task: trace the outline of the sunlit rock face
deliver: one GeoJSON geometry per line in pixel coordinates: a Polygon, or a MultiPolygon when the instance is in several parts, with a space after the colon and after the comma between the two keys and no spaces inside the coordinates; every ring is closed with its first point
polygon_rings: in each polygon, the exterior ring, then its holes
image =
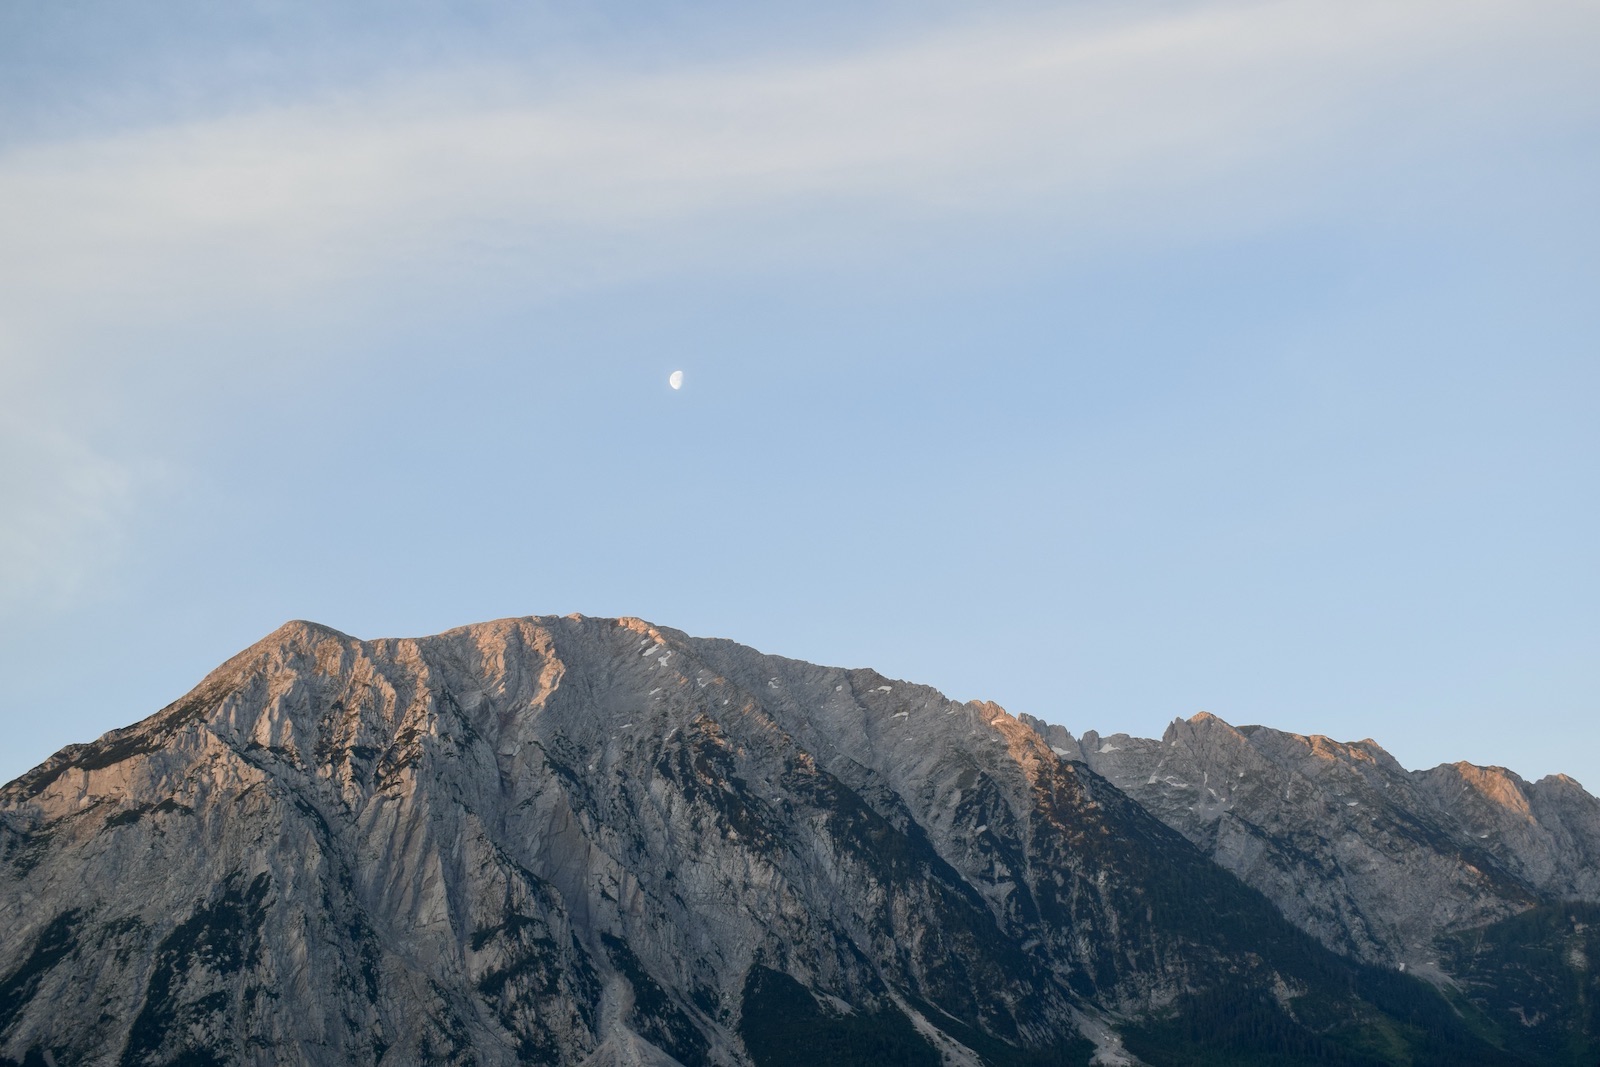
{"type": "Polygon", "coordinates": [[[1600,803],[1569,778],[1554,776],[1531,784],[1502,768],[1482,768],[1463,763],[1410,773],[1372,740],[1344,743],[1253,726],[1236,728],[1211,714],[1173,723],[1160,740],[1088,732],[1081,739],[1024,715],[1058,749],[1080,759],[1205,851],[1212,859],[1270,898],[1292,922],[1340,952],[1374,962],[1426,971],[1440,966],[1435,941],[1442,934],[1480,927],[1539,905],[1568,900],[1600,900],[1600,803]]]}
{"type": "MultiPolygon", "coordinates": [[[[1276,834],[1340,841],[1354,816],[1326,797],[1311,808],[1319,827],[1276,822],[1198,833],[1148,780],[1130,796],[1101,774],[1110,745],[1029,726],[992,704],[964,703],[868,671],[823,668],[626,619],[507,619],[421,639],[362,641],[311,623],[291,623],[225,664],[182,700],[137,725],[63,752],[0,791],[0,1063],[215,1063],[664,1065],[1161,1063],[1196,1039],[1263,1053],[1285,1041],[1327,1058],[1376,1021],[1393,1028],[1399,1056],[1418,1041],[1488,1053],[1429,986],[1331,954],[1302,930],[1355,954],[1388,960],[1416,925],[1378,923],[1341,882],[1312,913],[1277,908],[1222,867],[1275,892],[1276,834]]],[[[1472,780],[1484,827],[1510,788],[1542,827],[1426,868],[1409,892],[1461,896],[1441,920],[1437,903],[1405,905],[1437,925],[1500,917],[1590,876],[1568,869],[1568,851],[1592,839],[1592,800],[1574,785],[1472,780]],[[1498,848],[1522,859],[1479,863],[1480,884],[1459,871],[1498,848]]],[[[1256,736],[1200,720],[1182,726],[1204,750],[1271,751],[1270,764],[1304,764],[1293,787],[1376,806],[1374,790],[1404,787],[1421,802],[1457,787],[1448,777],[1408,779],[1374,748],[1297,753],[1305,738],[1256,736]]],[[[1205,820],[1222,823],[1252,789],[1282,790],[1278,779],[1219,787],[1197,756],[1205,820]]],[[[1311,884],[1291,863],[1284,885],[1311,884]]]]}

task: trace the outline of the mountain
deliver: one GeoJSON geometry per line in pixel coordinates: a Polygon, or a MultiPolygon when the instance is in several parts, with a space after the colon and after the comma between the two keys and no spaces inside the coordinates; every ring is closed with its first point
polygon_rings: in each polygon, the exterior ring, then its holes
{"type": "Polygon", "coordinates": [[[1354,754],[1296,762],[1295,747],[1332,744],[1200,718],[1175,725],[1166,741],[1119,745],[864,671],[820,667],[644,623],[576,617],[507,619],[420,639],[361,641],[313,623],[290,623],[226,663],[181,700],[136,725],[62,751],[0,792],[0,1063],[748,1065],[1363,1064],[1592,1063],[1597,1045],[1592,798],[1568,781],[1525,782],[1472,767],[1410,775],[1361,744],[1376,770],[1365,778],[1354,754]],[[1203,801],[1150,789],[1167,778],[1208,791],[1226,766],[1235,777],[1203,801]],[[1385,870],[1343,841],[1349,833],[1397,850],[1385,870]],[[1377,805],[1384,781],[1404,799],[1377,805]]]}
{"type": "Polygon", "coordinates": [[[1336,950],[1367,961],[1418,971],[1437,972],[1440,935],[1475,929],[1543,904],[1572,900],[1600,901],[1600,803],[1571,779],[1558,774],[1530,784],[1504,768],[1458,763],[1410,773],[1371,739],[1348,744],[1255,726],[1236,729],[1212,714],[1173,723],[1160,741],[1087,732],[1080,742],[1062,728],[1022,715],[1062,756],[1085,763],[1208,854],[1214,861],[1269,897],[1290,920],[1336,950]]]}

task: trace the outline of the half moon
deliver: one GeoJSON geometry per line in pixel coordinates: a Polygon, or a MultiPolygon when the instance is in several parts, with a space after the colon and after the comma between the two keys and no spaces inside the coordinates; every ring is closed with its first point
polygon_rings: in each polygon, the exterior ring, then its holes
{"type": "Polygon", "coordinates": [[[681,370],[673,371],[669,378],[669,384],[672,389],[676,390],[681,389],[684,376],[681,370]]]}

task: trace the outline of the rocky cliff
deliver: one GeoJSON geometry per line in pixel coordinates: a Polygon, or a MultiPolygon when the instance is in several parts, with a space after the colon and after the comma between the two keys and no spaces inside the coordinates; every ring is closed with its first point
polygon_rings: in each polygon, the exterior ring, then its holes
{"type": "MultiPolygon", "coordinates": [[[[1592,894],[1593,800],[1571,783],[1526,785],[1470,767],[1408,776],[1371,745],[1320,755],[1313,741],[1197,720],[1169,732],[1200,737],[1183,761],[1113,761],[1115,746],[864,671],[817,667],[627,619],[508,619],[422,639],[362,641],[310,623],[291,623],[223,665],[186,697],[137,725],[62,751],[0,792],[0,1062],[637,1065],[1231,1063],[1575,1063],[1593,1047],[1588,963],[1532,1024],[1525,979],[1542,961],[1441,940],[1431,986],[1379,963],[1422,960],[1412,941],[1537,915],[1558,896],[1592,894]],[[1303,909],[1294,902],[1319,862],[1360,874],[1388,861],[1388,880],[1338,876],[1303,909]],[[1206,746],[1266,761],[1222,784],[1206,746]],[[1521,997],[1524,1030],[1567,1043],[1554,1051],[1507,1026],[1505,996],[1521,997]],[[1321,798],[1313,809],[1276,809],[1265,798],[1301,790],[1321,798]],[[1401,875],[1413,855],[1428,857],[1412,892],[1439,899],[1409,902],[1401,875]],[[1468,998],[1443,976],[1451,965],[1490,992],[1468,998]],[[1531,824],[1508,815],[1507,789],[1523,797],[1531,824]],[[1404,803],[1378,804],[1378,792],[1405,789],[1404,803]],[[1293,823],[1308,810],[1337,822],[1293,823]]],[[[1537,927],[1570,972],[1575,912],[1537,927]]]]}
{"type": "Polygon", "coordinates": [[[1437,974],[1439,935],[1481,927],[1539,905],[1571,900],[1600,901],[1600,802],[1565,775],[1528,783],[1504,768],[1456,764],[1409,772],[1371,739],[1348,744],[1255,726],[1236,728],[1210,714],[1173,723],[1160,740],[1087,732],[1080,741],[1063,729],[1023,715],[1059,753],[1093,768],[1231,872],[1269,897],[1290,920],[1336,950],[1377,963],[1437,974]]]}

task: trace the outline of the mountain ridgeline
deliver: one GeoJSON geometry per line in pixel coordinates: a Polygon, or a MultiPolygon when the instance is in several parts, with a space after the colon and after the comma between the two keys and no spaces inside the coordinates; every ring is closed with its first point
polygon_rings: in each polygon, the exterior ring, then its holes
{"type": "Polygon", "coordinates": [[[1195,716],[1156,740],[1086,735],[864,671],[820,667],[642,622],[578,617],[505,619],[419,639],[362,641],[315,624],[292,622],[224,664],[184,698],[140,723],[59,753],[0,791],[0,1065],[529,1064],[593,1067],[877,1065],[1028,1067],[1099,1064],[1594,1065],[1600,1052],[1600,803],[1565,777],[1528,783],[1501,769],[1458,765],[1408,773],[1371,741],[1343,744],[1195,716]]]}

